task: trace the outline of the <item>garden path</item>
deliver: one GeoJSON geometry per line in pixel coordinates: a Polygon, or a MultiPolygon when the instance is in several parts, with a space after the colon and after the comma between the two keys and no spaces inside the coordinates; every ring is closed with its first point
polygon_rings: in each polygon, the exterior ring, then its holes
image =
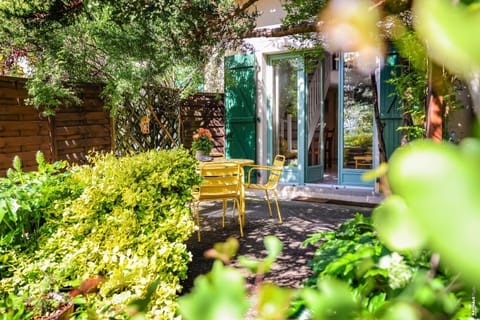
{"type": "MultiPolygon", "coordinates": [[[[280,286],[286,286],[292,288],[299,288],[306,279],[312,274],[306,263],[312,259],[316,247],[312,246],[303,247],[302,242],[311,234],[327,230],[333,230],[343,222],[354,217],[356,211],[365,215],[370,215],[372,210],[371,206],[336,204],[324,202],[312,202],[285,200],[279,202],[283,218],[283,224],[279,224],[274,207],[273,208],[274,218],[269,218],[267,204],[263,199],[255,198],[247,198],[246,205],[246,224],[244,228],[245,237],[240,237],[238,225],[231,217],[231,206],[227,212],[227,217],[224,228],[221,227],[221,203],[207,202],[202,204],[201,209],[202,242],[197,242],[196,232],[187,243],[188,249],[193,253],[193,260],[190,264],[188,278],[184,282],[184,292],[189,292],[196,276],[210,272],[213,261],[203,257],[203,253],[218,242],[223,242],[230,236],[236,237],[239,241],[238,255],[246,256],[257,259],[263,259],[267,254],[263,242],[263,238],[268,235],[276,235],[283,244],[283,250],[270,272],[266,275],[265,280],[273,282],[280,286]]],[[[250,286],[254,281],[253,277],[247,277],[247,282],[250,286]]],[[[235,266],[240,268],[238,264],[234,263],[235,266]]]]}

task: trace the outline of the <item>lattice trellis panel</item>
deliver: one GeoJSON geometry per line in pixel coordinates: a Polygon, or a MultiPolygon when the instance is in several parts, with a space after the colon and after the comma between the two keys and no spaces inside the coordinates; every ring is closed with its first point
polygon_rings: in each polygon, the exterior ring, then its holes
{"type": "Polygon", "coordinates": [[[132,152],[138,152],[153,149],[170,149],[182,145],[190,149],[193,132],[200,127],[208,128],[212,131],[215,146],[214,151],[220,153],[224,153],[224,129],[225,113],[223,101],[223,96],[214,94],[198,94],[182,100],[176,91],[164,88],[147,89],[140,103],[129,102],[116,118],[115,123],[115,152],[120,155],[132,152]]]}
{"type": "Polygon", "coordinates": [[[116,117],[115,122],[115,150],[117,154],[125,154],[132,151],[137,152],[153,149],[170,149],[180,144],[178,132],[179,122],[178,112],[180,99],[175,91],[169,89],[159,88],[150,88],[144,91],[143,98],[140,102],[132,102],[128,101],[116,117]]]}

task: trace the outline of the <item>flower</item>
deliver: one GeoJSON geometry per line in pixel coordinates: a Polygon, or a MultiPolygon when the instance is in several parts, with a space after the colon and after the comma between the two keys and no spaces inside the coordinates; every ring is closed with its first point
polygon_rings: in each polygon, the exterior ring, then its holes
{"type": "Polygon", "coordinates": [[[396,252],[394,252],[391,254],[380,258],[378,265],[380,269],[388,270],[388,282],[389,286],[393,289],[404,288],[411,280],[413,276],[414,272],[413,268],[411,267],[404,261],[402,256],[396,252]]]}
{"type": "Polygon", "coordinates": [[[192,150],[195,151],[201,151],[206,155],[210,154],[210,152],[214,145],[212,140],[212,136],[211,132],[207,129],[203,128],[199,128],[195,134],[193,135],[192,150]]]}

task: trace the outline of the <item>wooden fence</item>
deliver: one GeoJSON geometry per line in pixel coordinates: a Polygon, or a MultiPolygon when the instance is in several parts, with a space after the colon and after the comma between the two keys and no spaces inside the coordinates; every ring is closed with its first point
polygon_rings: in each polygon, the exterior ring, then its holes
{"type": "Polygon", "coordinates": [[[212,133],[214,144],[213,152],[224,154],[225,152],[225,117],[224,96],[217,94],[207,94],[192,95],[189,99],[182,100],[181,109],[181,122],[182,142],[186,148],[190,148],[192,143],[194,133],[199,127],[208,128],[212,133]]]}
{"type": "MultiPolygon", "coordinates": [[[[91,150],[101,151],[111,151],[115,146],[115,140],[126,138],[120,134],[119,129],[113,130],[113,123],[104,107],[103,101],[99,97],[101,86],[87,85],[83,86],[81,95],[83,104],[77,107],[63,108],[57,112],[55,116],[44,117],[41,111],[29,106],[25,106],[24,100],[27,96],[25,85],[26,80],[21,78],[5,77],[0,77],[0,176],[5,176],[7,169],[12,167],[13,158],[17,155],[21,158],[24,171],[37,170],[35,155],[37,151],[43,152],[47,161],[51,162],[62,160],[79,164],[85,163],[86,157],[91,150]]],[[[168,128],[176,139],[187,148],[191,147],[193,133],[200,127],[208,128],[212,131],[215,146],[213,152],[224,153],[225,119],[225,111],[222,95],[214,94],[198,94],[181,101],[178,122],[179,126],[172,126],[168,128]]],[[[151,135],[135,134],[140,125],[140,116],[130,116],[127,124],[120,124],[130,135],[134,134],[137,139],[152,139],[151,135]]],[[[153,134],[160,130],[152,130],[153,134]]],[[[154,148],[159,146],[149,146],[154,148]]]]}
{"type": "Polygon", "coordinates": [[[224,132],[225,112],[222,94],[206,93],[199,93],[191,95],[187,98],[181,99],[177,91],[166,88],[151,87],[143,91],[143,98],[134,102],[126,101],[122,109],[117,111],[114,125],[115,149],[116,154],[121,155],[153,149],[159,150],[175,148],[180,145],[190,149],[194,132],[200,127],[209,128],[212,132],[214,143],[214,152],[224,153],[224,132]]]}
{"type": "Polygon", "coordinates": [[[37,151],[43,152],[47,161],[52,162],[59,160],[66,160],[71,163],[85,163],[87,153],[92,150],[101,151],[110,151],[112,147],[112,127],[109,115],[103,108],[103,102],[99,97],[100,87],[92,85],[83,86],[81,96],[83,102],[81,106],[63,108],[57,112],[55,116],[44,117],[41,111],[25,105],[24,100],[27,96],[25,85],[26,80],[21,78],[5,77],[0,77],[0,176],[5,176],[6,170],[12,166],[13,159],[17,154],[22,161],[24,171],[36,170],[35,155],[37,151]]]}

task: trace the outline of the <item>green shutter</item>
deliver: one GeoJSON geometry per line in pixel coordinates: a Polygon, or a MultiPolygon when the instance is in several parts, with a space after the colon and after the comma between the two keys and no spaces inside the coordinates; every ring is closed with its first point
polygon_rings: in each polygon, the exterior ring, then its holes
{"type": "Polygon", "coordinates": [[[401,140],[401,132],[396,129],[402,125],[402,114],[400,109],[401,103],[400,98],[396,93],[394,85],[386,82],[392,77],[392,73],[396,72],[397,53],[393,52],[387,57],[387,62],[381,72],[380,81],[380,117],[383,128],[383,136],[385,143],[387,160],[396,148],[400,146],[401,140]]]}
{"type": "Polygon", "coordinates": [[[227,158],[240,158],[256,160],[256,108],[255,71],[254,58],[253,54],[227,56],[225,62],[225,106],[226,110],[225,133],[225,149],[227,158]]]}

